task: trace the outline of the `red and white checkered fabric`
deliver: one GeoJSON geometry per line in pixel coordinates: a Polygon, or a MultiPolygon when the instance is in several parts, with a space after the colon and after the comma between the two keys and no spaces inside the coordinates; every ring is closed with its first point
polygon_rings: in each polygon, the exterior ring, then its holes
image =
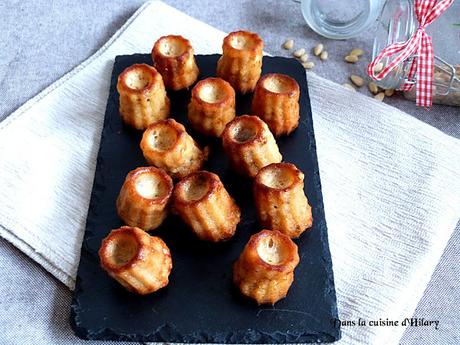
{"type": "MultiPolygon", "coordinates": [[[[415,9],[416,17],[419,23],[419,27],[411,38],[405,42],[398,42],[390,45],[383,49],[380,53],[368,66],[367,72],[370,77],[375,80],[381,80],[394,69],[410,57],[414,56],[408,75],[407,80],[412,81],[416,75],[416,105],[429,108],[432,104],[432,100],[434,69],[434,55],[431,37],[425,32],[425,28],[441,15],[453,2],[453,0],[415,0],[415,9]],[[375,65],[384,58],[393,55],[397,56],[375,76],[374,72],[375,65]]],[[[413,83],[406,83],[400,86],[401,90],[406,91],[411,90],[413,83]]]]}

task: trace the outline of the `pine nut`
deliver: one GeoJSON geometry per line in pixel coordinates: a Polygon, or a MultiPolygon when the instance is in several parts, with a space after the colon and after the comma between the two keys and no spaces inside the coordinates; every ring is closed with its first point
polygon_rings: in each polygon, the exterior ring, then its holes
{"type": "Polygon", "coordinates": [[[316,45],[313,50],[315,56],[319,56],[322,52],[324,48],[324,45],[320,43],[316,45]]]}
{"type": "Polygon", "coordinates": [[[376,73],[376,74],[382,71],[384,67],[383,63],[381,62],[377,63],[374,67],[374,73],[376,73]]]}
{"type": "Polygon", "coordinates": [[[284,42],[283,47],[284,49],[289,50],[293,48],[294,46],[294,40],[290,39],[289,39],[284,42]]]}
{"type": "Polygon", "coordinates": [[[328,52],[326,51],[322,51],[320,55],[320,59],[323,61],[327,60],[328,58],[328,52]]]}
{"type": "Polygon", "coordinates": [[[375,99],[378,101],[383,101],[384,97],[385,97],[385,93],[383,92],[381,92],[377,94],[374,96],[374,100],[375,99]]]}
{"type": "Polygon", "coordinates": [[[346,57],[344,58],[346,62],[353,63],[357,62],[360,59],[355,55],[346,55],[348,56],[344,56],[346,57]]]}
{"type": "Polygon", "coordinates": [[[302,66],[306,69],[312,69],[314,67],[314,63],[310,61],[308,62],[302,63],[302,66]]]}
{"type": "Polygon", "coordinates": [[[346,88],[350,90],[355,91],[357,90],[352,86],[352,85],[348,83],[343,83],[345,84],[341,84],[346,88]]]}
{"type": "Polygon", "coordinates": [[[349,54],[349,55],[353,55],[359,57],[364,54],[364,51],[362,49],[356,48],[352,50],[349,54]]]}
{"type": "Polygon", "coordinates": [[[302,48],[297,50],[292,54],[296,57],[299,58],[304,54],[305,54],[305,50],[306,49],[302,48]]]}
{"type": "Polygon", "coordinates": [[[301,62],[307,62],[307,61],[309,57],[308,53],[305,53],[299,58],[301,62]]]}
{"type": "Polygon", "coordinates": [[[358,87],[360,87],[364,85],[364,79],[357,75],[352,75],[351,74],[350,79],[353,83],[354,84],[358,87]]]}
{"type": "Polygon", "coordinates": [[[377,85],[376,84],[376,83],[371,81],[371,82],[368,83],[368,88],[371,93],[376,94],[377,94],[379,90],[377,85]]]}
{"type": "Polygon", "coordinates": [[[384,92],[385,96],[390,97],[394,94],[394,89],[386,89],[384,92]]]}

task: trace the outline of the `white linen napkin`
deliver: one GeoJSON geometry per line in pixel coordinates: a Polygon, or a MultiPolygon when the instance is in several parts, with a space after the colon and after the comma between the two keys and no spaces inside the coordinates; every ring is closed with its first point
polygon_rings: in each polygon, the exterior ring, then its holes
{"type": "MultiPolygon", "coordinates": [[[[460,142],[396,109],[309,73],[308,78],[331,251],[333,261],[340,319],[349,321],[389,319],[400,320],[411,317],[460,216],[460,142]]],[[[225,34],[158,1],[143,5],[114,36],[93,56],[21,107],[0,124],[0,235],[11,242],[72,289],[74,284],[89,201],[113,62],[116,55],[149,52],[155,40],[165,34],[181,34],[189,38],[197,54],[219,53],[225,34]]],[[[366,326],[342,327],[343,335],[340,344],[397,344],[405,327],[374,327],[366,326]]]]}

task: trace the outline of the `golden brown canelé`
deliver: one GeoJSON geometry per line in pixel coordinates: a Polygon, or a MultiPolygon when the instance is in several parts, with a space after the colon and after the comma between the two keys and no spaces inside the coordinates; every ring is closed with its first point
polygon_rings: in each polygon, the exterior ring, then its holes
{"type": "Polygon", "coordinates": [[[277,230],[292,238],[297,238],[308,228],[312,227],[312,212],[306,196],[304,192],[304,174],[294,165],[290,163],[275,163],[262,168],[255,177],[253,190],[254,190],[255,203],[259,220],[262,226],[270,229],[277,230]]]}
{"type": "Polygon", "coordinates": [[[281,162],[282,156],[275,140],[266,123],[256,116],[243,115],[236,118],[227,125],[222,135],[223,146],[226,153],[234,170],[245,176],[254,177],[260,169],[269,164],[281,162]]]}
{"type": "Polygon", "coordinates": [[[146,64],[134,64],[123,71],[118,78],[117,89],[119,93],[119,110],[122,120],[128,125],[140,130],[144,129],[153,122],[169,117],[170,101],[167,96],[162,77],[156,69],[146,64]]]}
{"type": "Polygon", "coordinates": [[[151,236],[140,228],[124,226],[111,231],[107,237],[103,239],[102,244],[99,250],[99,255],[102,268],[112,277],[127,289],[132,292],[143,295],[152,293],[166,286],[169,282],[168,278],[172,267],[172,261],[169,249],[165,243],[158,237],[151,236]]]}
{"type": "Polygon", "coordinates": [[[207,78],[197,83],[192,91],[191,101],[188,106],[188,119],[192,127],[196,130],[206,135],[220,137],[227,123],[234,119],[235,115],[235,91],[229,83],[220,78],[207,78]]]}
{"type": "Polygon", "coordinates": [[[217,174],[205,171],[200,171],[189,175],[183,179],[175,186],[173,194],[173,209],[200,239],[214,242],[227,240],[235,234],[236,227],[240,220],[240,210],[225,188],[217,174]]]}
{"type": "Polygon", "coordinates": [[[258,82],[254,93],[252,105],[252,112],[262,118],[267,124],[274,135],[279,136],[291,133],[298,127],[299,121],[299,103],[300,89],[298,83],[292,78],[286,75],[274,73],[265,75],[258,82]]]}
{"type": "Polygon", "coordinates": [[[233,266],[233,281],[243,295],[253,299],[259,304],[273,304],[286,296],[291,285],[294,279],[294,270],[300,261],[296,244],[287,236],[277,231],[264,230],[252,236],[238,259],[233,266]]]}
{"type": "Polygon", "coordinates": [[[230,83],[237,92],[244,94],[253,91],[261,74],[264,41],[255,33],[244,31],[237,31],[231,33],[225,37],[222,47],[223,53],[217,64],[217,75],[230,83]]]}
{"type": "Polygon", "coordinates": [[[199,74],[199,70],[195,60],[193,48],[188,40],[181,36],[175,35],[170,35],[159,38],[155,43],[152,50],[152,58],[155,66],[163,77],[166,88],[174,90],[180,90],[190,87],[196,80],[199,74]]]}
{"type": "Polygon", "coordinates": [[[163,221],[166,217],[168,212],[169,201],[173,190],[173,183],[171,177],[162,170],[154,167],[140,167],[128,173],[119,193],[116,203],[117,211],[119,216],[127,225],[138,227],[147,231],[155,229],[160,226],[163,221]]]}
{"type": "Polygon", "coordinates": [[[184,126],[172,119],[169,119],[156,122],[149,126],[143,135],[140,146],[144,156],[148,163],[164,170],[174,178],[181,178],[191,173],[200,169],[207,158],[207,148],[202,150],[190,135],[186,131],[184,126]]]}

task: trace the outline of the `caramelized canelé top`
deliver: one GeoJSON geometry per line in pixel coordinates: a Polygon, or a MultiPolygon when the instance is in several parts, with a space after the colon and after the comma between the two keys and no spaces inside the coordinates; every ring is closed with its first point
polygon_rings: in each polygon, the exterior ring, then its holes
{"type": "Polygon", "coordinates": [[[167,35],[159,38],[155,43],[152,50],[152,55],[156,64],[160,61],[155,60],[155,57],[163,59],[173,59],[183,61],[185,62],[190,56],[192,53],[193,49],[189,41],[185,38],[179,35],[167,35]]]}
{"type": "Polygon", "coordinates": [[[296,80],[291,77],[284,74],[274,73],[264,75],[260,80],[259,79],[257,90],[260,93],[270,95],[284,95],[290,97],[300,94],[300,88],[296,80]]]}
{"type": "Polygon", "coordinates": [[[235,92],[231,85],[227,82],[221,78],[211,77],[212,78],[207,78],[198,82],[192,91],[192,95],[193,101],[198,103],[207,107],[220,107],[224,106],[229,105],[235,102],[235,92]]]}
{"type": "Polygon", "coordinates": [[[119,76],[118,79],[117,88],[120,93],[145,93],[151,91],[155,86],[155,81],[162,77],[155,68],[146,64],[135,64],[125,69],[119,76]]]}
{"type": "Polygon", "coordinates": [[[128,269],[135,265],[137,261],[142,259],[145,254],[144,252],[146,248],[144,243],[146,240],[144,231],[135,227],[124,226],[120,228],[112,231],[107,237],[103,239],[102,244],[99,250],[99,255],[101,259],[101,263],[104,268],[112,272],[120,272],[128,269]]]}
{"type": "Polygon", "coordinates": [[[216,174],[206,171],[198,171],[189,175],[183,179],[175,186],[174,193],[174,199],[176,204],[189,205],[198,203],[210,199],[211,195],[221,183],[219,178],[216,174]]]}
{"type": "Polygon", "coordinates": [[[271,271],[286,272],[292,272],[299,262],[299,260],[297,245],[287,236],[278,231],[266,230],[262,230],[262,231],[252,236],[246,246],[245,253],[248,266],[254,267],[261,266],[271,271]]]}
{"type": "Polygon", "coordinates": [[[173,183],[171,178],[164,170],[151,166],[149,167],[141,167],[134,170],[129,173],[126,178],[125,185],[128,190],[128,192],[140,197],[152,204],[163,204],[171,196],[173,189],[173,183]]]}
{"type": "Polygon", "coordinates": [[[228,143],[237,146],[249,146],[259,141],[263,141],[263,122],[260,118],[256,116],[246,115],[241,116],[237,117],[229,123],[227,125],[222,135],[223,139],[228,143]]]}
{"type": "Polygon", "coordinates": [[[141,143],[141,147],[143,150],[147,148],[148,144],[148,149],[153,151],[158,154],[164,154],[175,149],[179,142],[180,137],[186,134],[184,127],[172,119],[164,119],[156,122],[150,125],[144,133],[143,138],[141,143]]]}
{"type": "Polygon", "coordinates": [[[223,45],[223,50],[225,54],[240,54],[244,51],[252,53],[261,53],[263,49],[264,45],[262,40],[258,34],[252,32],[244,31],[236,31],[231,33],[224,38],[223,45]]]}
{"type": "Polygon", "coordinates": [[[257,188],[271,192],[282,192],[287,191],[293,188],[303,181],[304,174],[293,164],[289,163],[272,163],[261,169],[256,176],[255,181],[255,185],[257,185],[257,188]]]}

